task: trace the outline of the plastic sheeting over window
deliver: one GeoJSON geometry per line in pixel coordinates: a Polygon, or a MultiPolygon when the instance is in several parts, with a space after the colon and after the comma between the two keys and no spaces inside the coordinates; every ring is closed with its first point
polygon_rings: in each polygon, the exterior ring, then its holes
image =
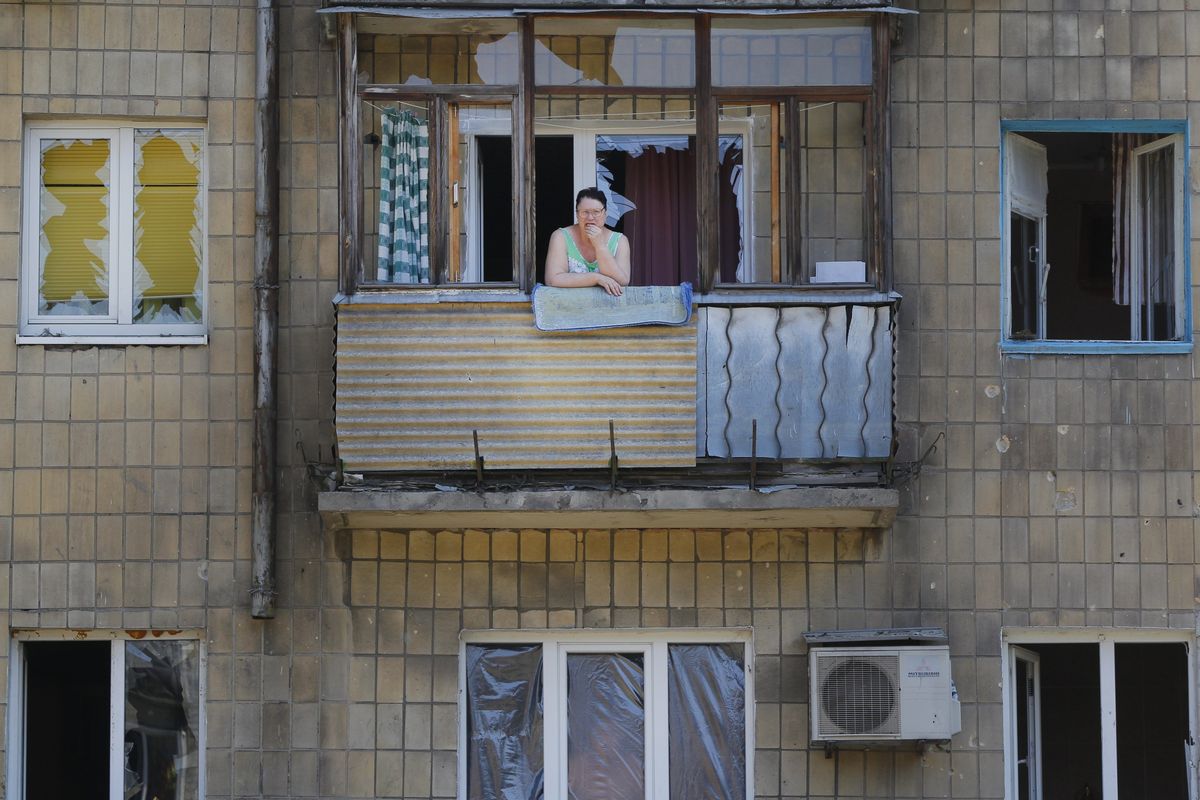
{"type": "Polygon", "coordinates": [[[138,323],[197,323],[202,317],[203,209],[201,187],[202,132],[198,131],[140,130],[135,133],[134,248],[133,322],[138,323]]]}
{"type": "Polygon", "coordinates": [[[741,644],[715,645],[671,644],[669,648],[668,698],[669,734],[670,792],[673,800],[744,800],[746,793],[745,671],[743,649],[741,644]]]}
{"type": "Polygon", "coordinates": [[[567,701],[568,739],[567,775],[569,800],[611,800],[645,797],[645,681],[643,657],[639,654],[599,653],[572,653],[567,656],[567,701]]]}
{"type": "Polygon", "coordinates": [[[467,746],[467,797],[471,800],[540,800],[543,796],[543,762],[542,649],[540,645],[471,646],[466,647],[467,746]]]}
{"type": "Polygon", "coordinates": [[[110,160],[111,142],[107,139],[49,139],[41,143],[40,241],[39,250],[40,271],[38,314],[80,316],[105,316],[109,314],[110,186],[110,160]]]}
{"type": "Polygon", "coordinates": [[[587,645],[566,637],[533,644],[466,645],[465,706],[467,745],[465,754],[466,797],[472,800],[541,800],[547,795],[562,800],[748,800],[746,668],[746,643],[667,642],[666,648],[643,641],[587,645]],[[543,735],[543,696],[557,735],[548,742],[543,735]],[[543,673],[543,662],[555,667],[543,673]]]}
{"type": "Polygon", "coordinates": [[[197,800],[200,780],[199,643],[195,641],[127,641],[125,645],[125,797],[141,800],[197,800]]]}

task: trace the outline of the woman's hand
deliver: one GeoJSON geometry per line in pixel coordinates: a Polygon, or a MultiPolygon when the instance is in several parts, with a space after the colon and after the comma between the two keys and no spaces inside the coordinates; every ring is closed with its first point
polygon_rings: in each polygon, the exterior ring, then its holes
{"type": "Polygon", "coordinates": [[[602,288],[607,293],[615,297],[623,295],[623,287],[614,279],[601,273],[592,273],[596,279],[596,285],[602,288]]]}
{"type": "Polygon", "coordinates": [[[603,226],[591,223],[587,223],[584,229],[585,234],[591,243],[598,248],[602,246],[601,238],[605,230],[603,226]]]}

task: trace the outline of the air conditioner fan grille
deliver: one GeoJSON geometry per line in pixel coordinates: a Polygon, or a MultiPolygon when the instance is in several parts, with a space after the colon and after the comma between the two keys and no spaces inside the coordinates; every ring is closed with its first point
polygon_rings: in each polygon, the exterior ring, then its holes
{"type": "Polygon", "coordinates": [[[899,668],[899,657],[887,655],[857,656],[850,655],[819,659],[820,734],[824,736],[853,735],[895,735],[899,733],[897,679],[899,668]]]}

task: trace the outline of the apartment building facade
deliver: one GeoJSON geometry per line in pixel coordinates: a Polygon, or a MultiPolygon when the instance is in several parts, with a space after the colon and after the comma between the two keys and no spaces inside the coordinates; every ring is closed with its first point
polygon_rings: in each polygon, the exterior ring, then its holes
{"type": "Polygon", "coordinates": [[[1200,12],[1176,2],[707,3],[361,2],[357,3],[0,3],[0,298],[0,541],[6,626],[6,790],[8,797],[339,798],[346,797],[1195,798],[1197,575],[1190,139],[1200,50],[1200,12]],[[628,237],[635,285],[692,285],[684,324],[541,331],[530,304],[554,231],[571,225],[578,188],[605,190],[607,221],[628,237]],[[905,696],[933,671],[936,727],[900,731],[905,696]],[[876,656],[931,659],[887,677],[876,656]],[[816,655],[839,653],[853,669],[818,668],[816,655]]]}

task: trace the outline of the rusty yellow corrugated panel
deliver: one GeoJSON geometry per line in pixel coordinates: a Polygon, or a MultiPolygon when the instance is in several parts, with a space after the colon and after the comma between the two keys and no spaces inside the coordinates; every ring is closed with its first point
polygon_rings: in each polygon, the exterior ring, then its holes
{"type": "Polygon", "coordinates": [[[348,472],[474,469],[472,431],[476,430],[487,469],[606,468],[609,460],[609,419],[614,421],[617,453],[622,467],[694,466],[696,447],[696,326],[661,326],[547,334],[536,330],[528,304],[442,303],[418,305],[345,305],[338,308],[335,405],[339,454],[348,472]]]}

